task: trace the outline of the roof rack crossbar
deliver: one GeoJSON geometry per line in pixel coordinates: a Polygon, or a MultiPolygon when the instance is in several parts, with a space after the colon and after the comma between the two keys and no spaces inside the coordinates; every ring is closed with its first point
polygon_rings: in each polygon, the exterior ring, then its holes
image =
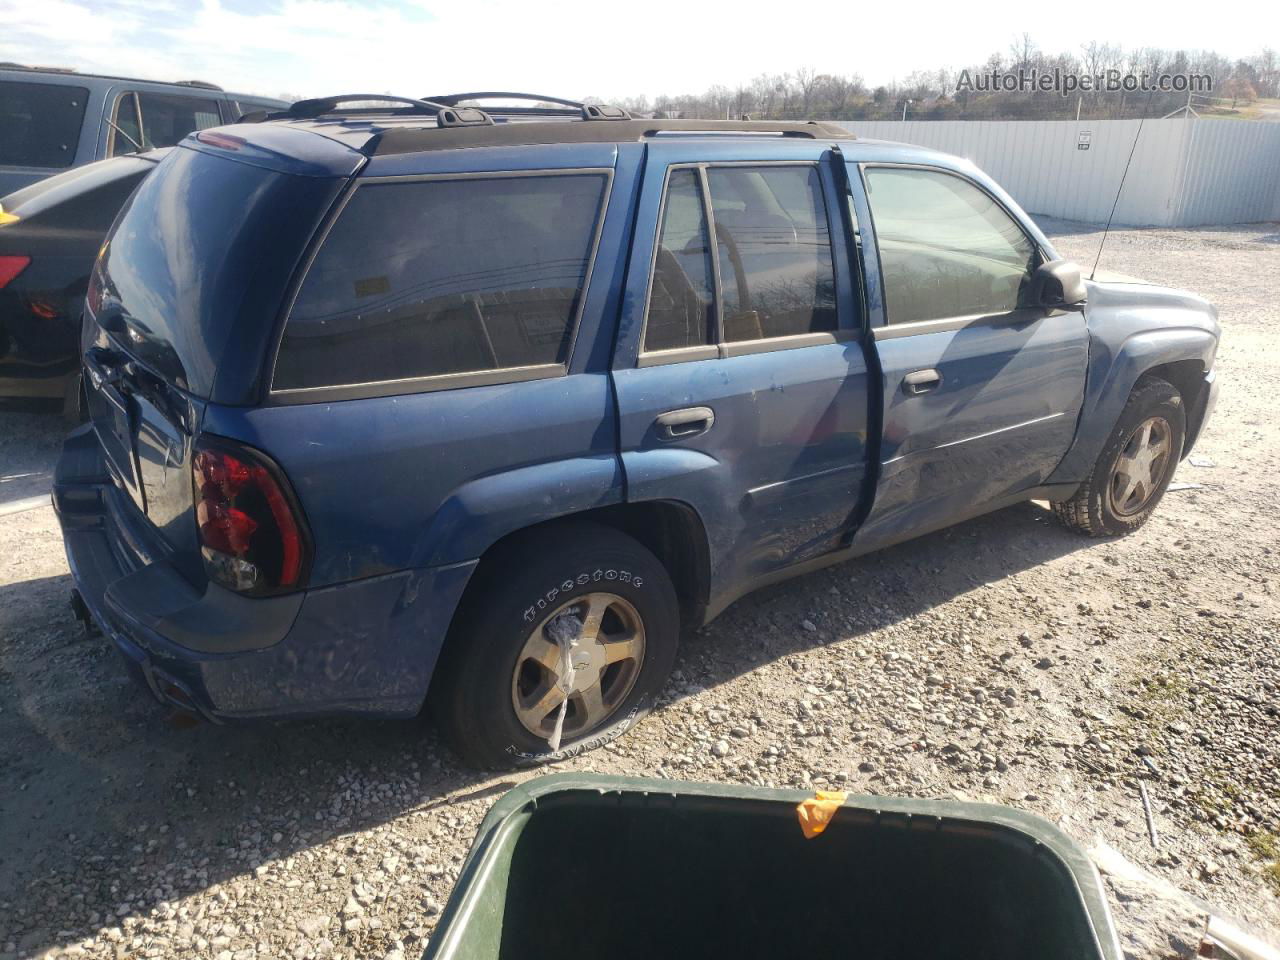
{"type": "Polygon", "coordinates": [[[438,102],[386,94],[345,94],[330,97],[306,99],[295,102],[286,110],[279,113],[269,115],[268,119],[311,119],[331,113],[341,104],[368,101],[393,103],[407,105],[397,109],[397,112],[435,115],[448,105],[438,102]]]}
{"type": "Polygon", "coordinates": [[[456,106],[459,102],[471,100],[489,100],[498,99],[548,103],[573,108],[580,111],[585,105],[581,102],[553,96],[527,93],[491,91],[458,93],[428,97],[423,99],[448,106],[456,106]]]}

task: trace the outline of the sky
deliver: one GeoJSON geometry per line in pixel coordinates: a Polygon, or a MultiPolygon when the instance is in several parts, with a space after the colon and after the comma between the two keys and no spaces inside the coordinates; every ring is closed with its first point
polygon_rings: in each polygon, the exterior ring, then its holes
{"type": "Polygon", "coordinates": [[[164,80],[202,79],[238,92],[268,95],[322,96],[342,92],[394,93],[415,96],[484,89],[529,91],[560,96],[613,98],[699,92],[716,83],[732,87],[762,73],[781,73],[805,66],[826,73],[859,74],[872,86],[906,78],[913,70],[969,66],[1007,48],[1026,31],[1048,53],[1075,52],[1091,40],[1133,47],[1209,49],[1233,58],[1253,55],[1265,45],[1280,47],[1280,16],[1269,2],[1257,5],[1267,18],[1203,16],[1134,4],[1088,0],[1062,5],[993,0],[965,3],[858,3],[851,0],[813,0],[805,5],[754,0],[708,3],[691,0],[646,0],[642,3],[479,0],[0,0],[0,60],[164,80]]]}

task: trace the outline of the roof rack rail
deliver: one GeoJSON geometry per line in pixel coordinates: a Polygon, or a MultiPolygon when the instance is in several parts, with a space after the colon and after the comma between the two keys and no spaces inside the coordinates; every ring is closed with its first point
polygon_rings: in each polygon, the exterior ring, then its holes
{"type": "Polygon", "coordinates": [[[467,147],[490,147],[564,143],[613,143],[676,135],[699,137],[727,134],[770,135],[782,138],[843,141],[857,139],[847,129],[830,122],[804,121],[730,121],[633,119],[607,123],[575,122],[571,117],[555,122],[506,122],[455,129],[432,129],[395,125],[381,131],[359,149],[367,155],[390,155],[467,147]]]}
{"type": "Polygon", "coordinates": [[[223,92],[224,88],[210,82],[199,80],[180,80],[175,82],[178,85],[214,91],[223,92]]]}

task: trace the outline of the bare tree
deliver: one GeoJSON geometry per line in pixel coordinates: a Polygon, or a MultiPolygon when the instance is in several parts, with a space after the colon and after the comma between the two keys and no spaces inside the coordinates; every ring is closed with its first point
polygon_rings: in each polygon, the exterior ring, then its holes
{"type": "Polygon", "coordinates": [[[819,79],[817,71],[811,67],[802,67],[795,72],[795,81],[799,90],[800,110],[803,117],[809,116],[812,104],[813,93],[819,79]]]}
{"type": "Polygon", "coordinates": [[[1024,32],[1021,36],[1010,45],[1010,51],[1013,57],[1011,68],[1015,70],[1030,67],[1038,53],[1038,48],[1029,33],[1024,32]]]}
{"type": "MultiPolygon", "coordinates": [[[[1077,98],[1039,90],[960,88],[958,80],[1021,69],[1099,76],[1132,73],[1185,75],[1195,73],[1211,75],[1222,95],[1239,99],[1280,95],[1280,58],[1271,47],[1248,59],[1233,62],[1213,52],[1137,48],[1128,50],[1106,43],[1092,42],[1081,47],[1079,53],[1045,54],[1026,33],[1003,51],[995,51],[980,64],[959,72],[943,66],[912,72],[902,81],[868,90],[861,77],[820,73],[812,67],[802,67],[789,74],[761,74],[748,83],[731,86],[718,84],[700,94],[686,93],[655,98],[638,97],[616,101],[633,113],[707,119],[749,115],[757,119],[888,119],[900,117],[903,99],[915,100],[910,114],[921,119],[1070,119],[1076,116],[1077,98]]],[[[1081,95],[1081,113],[1093,117],[1122,116],[1164,116],[1187,102],[1186,92],[1138,92],[1092,90],[1081,95]]]]}

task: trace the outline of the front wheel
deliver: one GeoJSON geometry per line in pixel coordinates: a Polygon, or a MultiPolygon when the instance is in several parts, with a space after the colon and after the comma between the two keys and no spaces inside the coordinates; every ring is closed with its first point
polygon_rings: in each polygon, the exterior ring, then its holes
{"type": "Polygon", "coordinates": [[[679,636],[679,606],[671,580],[661,562],[639,542],[610,528],[586,523],[559,525],[506,546],[485,560],[472,583],[450,634],[429,699],[447,741],[466,763],[484,768],[536,765],[569,757],[607,743],[632,727],[651,707],[672,669],[679,636]]]}
{"type": "Polygon", "coordinates": [[[1053,504],[1056,515],[1069,528],[1090,536],[1118,536],[1136,530],[1150,518],[1168,486],[1180,459],[1185,437],[1185,411],[1181,396],[1171,384],[1155,377],[1139,382],[1132,392],[1090,475],[1070,499],[1053,504]]]}

